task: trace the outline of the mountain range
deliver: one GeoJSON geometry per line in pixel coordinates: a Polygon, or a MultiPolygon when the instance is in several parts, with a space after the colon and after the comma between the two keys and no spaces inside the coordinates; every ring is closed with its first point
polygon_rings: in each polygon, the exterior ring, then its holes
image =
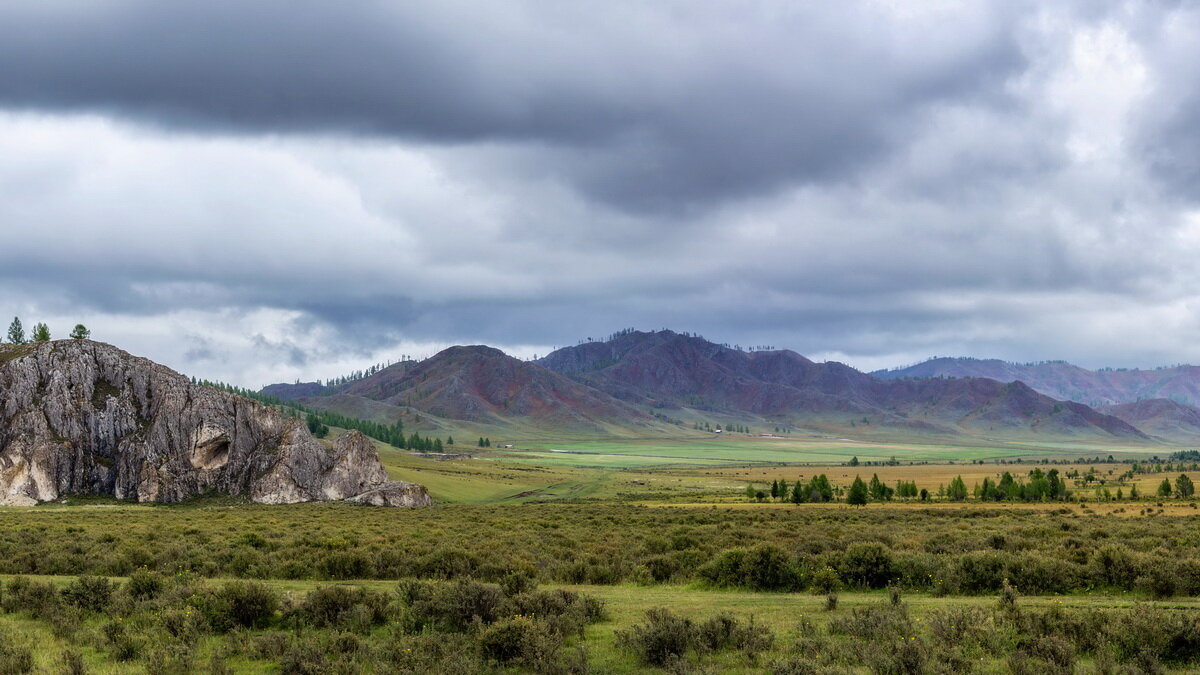
{"type": "Polygon", "coordinates": [[[862,372],[838,362],[815,362],[790,350],[744,351],[687,334],[664,330],[655,332],[623,331],[604,341],[591,341],[557,350],[537,361],[523,361],[486,346],[454,346],[420,362],[406,361],[332,388],[315,383],[278,384],[265,387],[262,392],[316,408],[386,423],[402,420],[406,426],[434,433],[447,430],[526,436],[532,434],[593,434],[640,436],[691,430],[699,423],[739,424],[792,431],[880,436],[905,433],[918,435],[1040,438],[1061,437],[1148,441],[1151,437],[1124,418],[1074,401],[1057,399],[1023,382],[981,377],[886,377],[862,372]]]}
{"type": "Polygon", "coordinates": [[[1150,434],[1180,440],[1200,440],[1200,373],[1200,366],[1183,365],[1151,369],[1110,369],[1090,370],[1062,361],[1050,361],[1021,364],[994,359],[952,358],[933,358],[910,367],[873,372],[876,377],[891,380],[946,378],[986,378],[1004,382],[1022,381],[1035,390],[1054,398],[1080,402],[1117,417],[1150,434]]]}

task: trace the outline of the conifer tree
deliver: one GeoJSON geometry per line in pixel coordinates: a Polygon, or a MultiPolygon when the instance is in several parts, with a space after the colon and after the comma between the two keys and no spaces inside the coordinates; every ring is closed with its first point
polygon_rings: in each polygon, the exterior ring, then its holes
{"type": "Polygon", "coordinates": [[[47,324],[40,322],[34,326],[31,336],[32,340],[36,342],[47,342],[51,340],[51,335],[47,324]]]}
{"type": "Polygon", "coordinates": [[[868,489],[866,484],[862,481],[861,477],[856,476],[847,494],[846,498],[847,504],[854,505],[865,505],[868,500],[868,489]]]}
{"type": "Polygon", "coordinates": [[[76,324],[76,325],[69,335],[73,339],[89,339],[92,332],[82,324],[76,324]]]}
{"type": "Polygon", "coordinates": [[[1162,482],[1159,486],[1156,494],[1160,497],[1165,497],[1170,496],[1172,489],[1171,483],[1168,478],[1164,478],[1162,482]]]}
{"type": "Polygon", "coordinates": [[[1195,492],[1194,483],[1186,474],[1180,474],[1175,483],[1177,496],[1184,498],[1193,496],[1195,492]]]}
{"type": "Polygon", "coordinates": [[[16,345],[21,345],[26,343],[26,339],[23,326],[19,318],[20,317],[15,317],[9,327],[7,337],[9,343],[16,345]]]}
{"type": "Polygon", "coordinates": [[[961,475],[955,477],[950,483],[946,493],[948,498],[953,501],[962,501],[966,499],[968,492],[961,475]]]}

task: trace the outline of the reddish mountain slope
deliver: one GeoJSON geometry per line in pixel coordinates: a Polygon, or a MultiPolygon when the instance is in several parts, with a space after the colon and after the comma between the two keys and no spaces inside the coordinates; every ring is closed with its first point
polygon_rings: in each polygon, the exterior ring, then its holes
{"type": "Polygon", "coordinates": [[[1149,434],[1172,440],[1185,440],[1194,441],[1200,437],[1200,410],[1171,400],[1160,398],[1102,407],[1097,410],[1123,420],[1149,434]]]}
{"type": "Polygon", "coordinates": [[[423,361],[398,363],[370,376],[337,388],[337,395],[303,399],[307,403],[349,414],[359,411],[370,418],[382,421],[386,411],[380,405],[389,405],[395,409],[410,408],[435,417],[486,425],[531,424],[546,428],[605,430],[614,425],[630,428],[649,425],[652,418],[638,409],[536,364],[515,359],[494,348],[483,346],[455,346],[423,361]]]}
{"type": "Polygon", "coordinates": [[[1003,430],[1045,434],[1078,434],[1144,439],[1144,435],[1125,422],[1082,405],[1057,401],[1020,384],[1008,385],[989,379],[882,380],[836,362],[817,363],[788,350],[746,352],[666,330],[653,333],[631,332],[601,343],[588,343],[559,350],[540,360],[541,364],[625,400],[661,407],[689,407],[732,414],[747,413],[800,423],[820,419],[866,418],[869,424],[915,428],[927,430],[981,432],[1003,430]]]}

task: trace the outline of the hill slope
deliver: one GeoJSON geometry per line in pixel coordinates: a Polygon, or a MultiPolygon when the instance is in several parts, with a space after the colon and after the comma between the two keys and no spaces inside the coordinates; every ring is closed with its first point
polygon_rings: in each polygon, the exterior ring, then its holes
{"type": "MultiPolygon", "coordinates": [[[[630,405],[536,364],[513,358],[494,348],[483,346],[455,346],[447,349],[423,361],[397,363],[370,376],[333,389],[323,396],[302,396],[296,398],[307,405],[384,422],[396,421],[410,410],[424,416],[481,427],[501,428],[525,425],[543,429],[608,433],[622,429],[653,428],[655,421],[653,417],[630,405]]],[[[288,388],[298,385],[274,385],[263,392],[292,395],[288,388]]]]}
{"type": "Polygon", "coordinates": [[[904,428],[928,432],[975,434],[1002,431],[1020,434],[1084,435],[1145,440],[1146,436],[1128,423],[1079,404],[1057,401],[1020,384],[1007,384],[984,378],[886,381],[835,362],[817,363],[788,350],[746,352],[671,331],[647,333],[633,331],[602,342],[592,342],[558,350],[538,361],[543,365],[626,401],[663,408],[688,408],[735,415],[744,413],[806,426],[844,427],[857,420],[869,425],[904,428]]]}
{"type": "Polygon", "coordinates": [[[1168,399],[1149,399],[1136,402],[1099,407],[1098,410],[1123,420],[1149,434],[1171,440],[1196,442],[1200,437],[1200,410],[1168,399]]]}

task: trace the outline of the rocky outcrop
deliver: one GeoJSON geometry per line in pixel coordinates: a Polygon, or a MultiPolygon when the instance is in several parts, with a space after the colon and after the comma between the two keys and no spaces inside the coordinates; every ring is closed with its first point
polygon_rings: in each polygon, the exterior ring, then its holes
{"type": "Polygon", "coordinates": [[[429,497],[424,487],[413,483],[391,482],[353,497],[347,501],[378,506],[417,506],[429,504],[429,497]]]}
{"type": "Polygon", "coordinates": [[[0,346],[0,503],[18,504],[52,500],[68,494],[104,494],[135,501],[176,502],[207,494],[229,494],[268,504],[350,499],[371,504],[416,506],[432,503],[422,485],[389,482],[371,441],[354,431],[327,443],[312,437],[303,423],[255,401],[210,387],[197,385],[170,369],[102,343],[85,340],[66,340],[25,346],[0,346]]]}

